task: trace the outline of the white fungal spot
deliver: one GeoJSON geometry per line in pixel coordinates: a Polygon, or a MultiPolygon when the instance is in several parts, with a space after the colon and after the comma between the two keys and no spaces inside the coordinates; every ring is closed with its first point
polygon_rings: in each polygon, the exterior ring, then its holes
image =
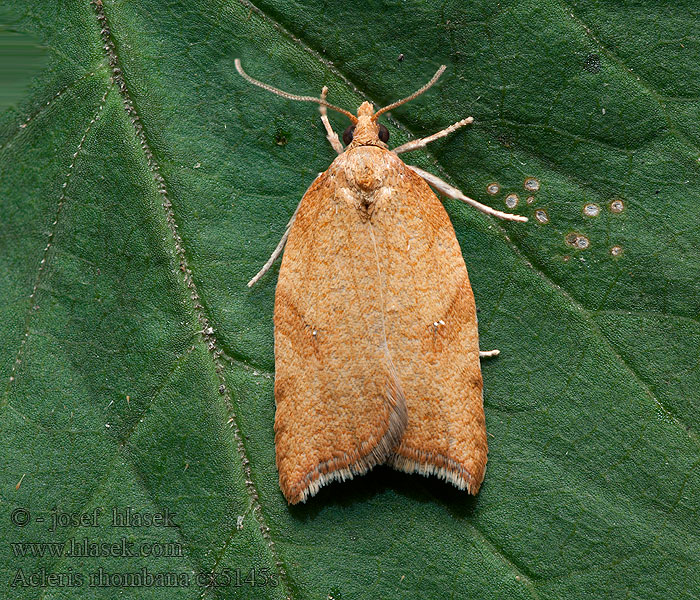
{"type": "Polygon", "coordinates": [[[598,216],[600,212],[600,206],[594,203],[589,203],[583,206],[583,211],[584,215],[590,217],[594,217],[598,216]]]}
{"type": "Polygon", "coordinates": [[[523,186],[526,190],[534,192],[538,191],[540,188],[540,183],[535,177],[529,177],[525,179],[523,186]]]}
{"type": "Polygon", "coordinates": [[[518,205],[519,199],[517,195],[518,194],[512,193],[507,195],[505,199],[505,203],[508,208],[514,208],[518,205]]]}
{"type": "Polygon", "coordinates": [[[539,209],[535,211],[535,217],[540,223],[544,224],[550,221],[547,212],[543,209],[539,209]]]}
{"type": "Polygon", "coordinates": [[[499,193],[500,189],[500,185],[496,182],[494,182],[487,185],[487,193],[491,195],[495,195],[499,193]]]}
{"type": "Polygon", "coordinates": [[[610,252],[613,257],[617,257],[621,255],[623,253],[623,249],[620,245],[616,245],[612,247],[611,246],[610,252]]]}
{"type": "Polygon", "coordinates": [[[535,197],[533,196],[528,196],[526,200],[527,204],[530,204],[534,203],[535,199],[535,197]]]}
{"type": "Polygon", "coordinates": [[[565,240],[567,244],[581,250],[587,249],[589,247],[590,243],[589,239],[585,236],[580,233],[572,232],[566,235],[565,240]]]}
{"type": "Polygon", "coordinates": [[[237,518],[236,526],[238,530],[242,530],[243,528],[244,516],[242,515],[238,515],[237,518]]]}
{"type": "Polygon", "coordinates": [[[610,203],[609,207],[611,212],[618,214],[624,211],[624,204],[622,200],[618,199],[613,199],[610,203]]]}

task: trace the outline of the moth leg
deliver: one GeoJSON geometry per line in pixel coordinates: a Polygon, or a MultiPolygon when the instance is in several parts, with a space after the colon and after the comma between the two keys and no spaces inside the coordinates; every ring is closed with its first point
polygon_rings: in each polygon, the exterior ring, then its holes
{"type": "Polygon", "coordinates": [[[301,204],[301,200],[287,225],[284,233],[277,246],[267,261],[257,274],[248,282],[247,287],[252,287],[272,266],[282,253],[284,247],[288,238],[291,228],[301,204]]]}
{"type": "MultiPolygon", "coordinates": [[[[271,267],[277,259],[281,255],[288,238],[289,234],[302,202],[301,199],[296,208],[285,229],[285,231],[277,246],[266,263],[254,277],[248,282],[247,287],[252,287],[271,267]]],[[[318,174],[312,183],[309,187],[324,173],[318,173],[318,174]]]]}
{"type": "Polygon", "coordinates": [[[418,149],[424,147],[429,143],[438,139],[445,137],[460,128],[473,122],[473,117],[468,117],[430,136],[410,141],[391,150],[396,154],[397,154],[418,149]]]}
{"type": "MultiPolygon", "coordinates": [[[[333,148],[338,154],[342,154],[344,150],[338,136],[333,129],[327,117],[327,108],[323,105],[319,105],[319,109],[321,114],[321,119],[326,130],[327,139],[333,148]]],[[[321,100],[325,101],[329,89],[324,85],[321,95],[321,100]]]]}
{"type": "Polygon", "coordinates": [[[497,356],[500,354],[500,350],[496,349],[488,351],[479,351],[479,357],[482,358],[488,358],[497,356]]]}
{"type": "Polygon", "coordinates": [[[528,218],[524,216],[507,213],[494,209],[486,205],[480,203],[466,196],[460,191],[434,175],[417,167],[410,165],[405,165],[419,175],[440,193],[448,197],[465,202],[480,211],[488,215],[500,218],[499,219],[522,222],[527,222],[528,218]]]}

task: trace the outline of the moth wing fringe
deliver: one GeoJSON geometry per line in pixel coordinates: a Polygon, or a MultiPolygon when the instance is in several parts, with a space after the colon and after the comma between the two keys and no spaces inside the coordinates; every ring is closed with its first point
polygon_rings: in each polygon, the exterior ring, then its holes
{"type": "Polygon", "coordinates": [[[410,458],[402,455],[394,454],[388,458],[387,464],[398,470],[411,474],[416,473],[426,476],[434,475],[441,479],[450,483],[461,490],[466,490],[471,494],[477,494],[484,475],[478,480],[462,466],[455,461],[445,456],[414,450],[414,453],[419,454],[419,459],[410,458]]]}

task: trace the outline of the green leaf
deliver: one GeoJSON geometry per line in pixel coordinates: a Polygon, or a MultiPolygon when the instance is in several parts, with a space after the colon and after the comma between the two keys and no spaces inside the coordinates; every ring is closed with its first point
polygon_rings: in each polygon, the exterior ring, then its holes
{"type": "MultiPolygon", "coordinates": [[[[21,98],[0,116],[0,376],[0,589],[13,598],[627,598],[695,598],[700,587],[700,411],[699,175],[700,21],[692,4],[539,1],[450,3],[160,2],[156,0],[53,3],[27,0],[13,3],[13,29],[47,50],[48,61],[21,98]],[[279,490],[274,460],[272,311],[277,267],[250,291],[245,284],[270,255],[308,184],[334,159],[314,105],[285,100],[245,83],[232,68],[237,56],[254,77],[294,93],[315,95],[327,84],[332,103],[352,109],[365,99],[383,106],[418,89],[443,62],[449,69],[437,86],[385,119],[394,144],[429,134],[471,114],[475,124],[404,158],[448,180],[476,199],[504,210],[507,195],[518,194],[517,212],[531,218],[527,225],[499,223],[453,201],[445,201],[467,263],[478,306],[482,348],[500,348],[501,357],[483,363],[490,456],[483,490],[473,498],[437,480],[379,469],[354,481],[329,485],[304,506],[288,507],[279,490]],[[141,515],[168,512],[175,527],[113,527],[112,512],[129,508],[141,515]],[[68,556],[59,549],[69,543],[108,543],[99,556],[68,556]],[[25,542],[58,543],[55,556],[25,542]],[[117,556],[125,547],[161,555],[117,556]],[[523,187],[530,176],[540,183],[535,193],[523,187]]],[[[346,127],[344,116],[332,114],[336,131],[346,127]]]]}

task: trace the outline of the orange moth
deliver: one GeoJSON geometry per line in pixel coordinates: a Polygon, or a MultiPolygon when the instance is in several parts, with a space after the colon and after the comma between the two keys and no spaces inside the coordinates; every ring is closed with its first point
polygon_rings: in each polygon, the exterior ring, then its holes
{"type": "Polygon", "coordinates": [[[488,215],[523,222],[525,217],[503,213],[474,201],[432,174],[405,164],[397,154],[417,149],[474,121],[470,116],[433,135],[388,150],[389,131],[376,120],[382,114],[418,96],[434,84],[446,68],[442,66],[427,84],[410,96],[376,111],[368,101],[361,104],[355,115],[326,102],[327,87],[319,98],[289,94],[249,77],[236,59],[236,69],[247,81],[285,98],[319,103],[328,140],[338,155],[326,172],[319,174],[302,198],[276,250],[249,286],[262,276],[285,249],[276,290],[274,314],[275,360],[275,446],[281,491],[290,504],[304,502],[330,481],[349,479],[383,463],[409,473],[433,474],[476,495],[484,477],[487,455],[480,356],[493,356],[499,351],[479,352],[475,302],[463,257],[447,213],[428,183],[446,196],[465,201],[488,215]],[[327,119],[327,107],[343,113],[352,121],[343,134],[345,149],[327,119]]]}

